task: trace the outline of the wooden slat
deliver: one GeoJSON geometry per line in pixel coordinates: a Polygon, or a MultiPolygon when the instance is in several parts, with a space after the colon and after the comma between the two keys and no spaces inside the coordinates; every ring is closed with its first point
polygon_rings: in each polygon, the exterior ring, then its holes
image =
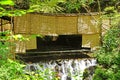
{"type": "Polygon", "coordinates": [[[56,23],[57,31],[56,29],[57,34],[63,34],[61,35],[66,34],[64,35],[69,34],[77,34],[77,17],[76,16],[74,17],[66,16],[68,17],[61,16],[63,17],[56,17],[56,23]]]}

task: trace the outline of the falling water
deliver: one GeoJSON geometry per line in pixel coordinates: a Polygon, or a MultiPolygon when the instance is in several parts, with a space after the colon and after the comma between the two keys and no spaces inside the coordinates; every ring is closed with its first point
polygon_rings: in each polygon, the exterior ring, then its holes
{"type": "MultiPolygon", "coordinates": [[[[54,72],[57,72],[60,78],[60,80],[82,80],[83,78],[83,74],[86,68],[87,70],[89,67],[96,66],[96,60],[94,59],[59,59],[61,60],[57,60],[43,61],[45,62],[41,61],[38,63],[27,64],[26,68],[24,69],[29,72],[35,70],[33,71],[38,70],[45,70],[46,68],[54,70],[54,72]]],[[[91,80],[90,78],[89,80],[91,80]]]]}

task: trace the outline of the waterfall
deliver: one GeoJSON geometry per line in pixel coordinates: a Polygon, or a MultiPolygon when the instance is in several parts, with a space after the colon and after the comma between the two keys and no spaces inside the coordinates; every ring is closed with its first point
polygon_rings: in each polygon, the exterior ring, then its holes
{"type": "MultiPolygon", "coordinates": [[[[60,80],[83,80],[83,74],[86,68],[87,70],[89,67],[96,66],[96,60],[94,59],[60,59],[58,60],[43,61],[38,62],[40,63],[35,63],[27,64],[25,68],[25,71],[29,72],[33,71],[42,70],[48,69],[47,68],[52,70],[57,73],[57,74],[60,78],[60,80]]],[[[89,80],[91,80],[90,78],[89,80]]]]}

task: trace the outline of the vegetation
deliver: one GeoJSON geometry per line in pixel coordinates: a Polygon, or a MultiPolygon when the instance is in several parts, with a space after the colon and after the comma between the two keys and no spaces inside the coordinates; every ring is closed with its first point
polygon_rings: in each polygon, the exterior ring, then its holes
{"type": "Polygon", "coordinates": [[[120,21],[120,14],[116,12],[114,7],[108,7],[105,10],[106,15],[107,13],[107,18],[108,16],[111,20],[111,26],[110,31],[109,29],[105,35],[104,34],[103,40],[103,44],[100,49],[100,50],[96,52],[96,55],[98,62],[99,65],[98,65],[94,75],[94,79],[92,80],[119,80],[120,78],[120,66],[119,68],[120,62],[120,23],[119,25],[120,21]]]}
{"type": "Polygon", "coordinates": [[[54,13],[59,12],[63,9],[59,6],[57,5],[60,3],[62,3],[66,0],[31,0],[30,7],[32,9],[36,12],[49,13],[54,13]]]}
{"type": "Polygon", "coordinates": [[[99,7],[98,5],[100,2],[101,11],[102,11],[106,8],[104,7],[112,6],[116,6],[114,7],[118,9],[119,7],[119,0],[15,0],[15,4],[16,3],[14,7],[16,9],[29,9],[29,8],[35,11],[35,12],[50,13],[85,13],[89,11],[90,12],[99,12],[99,8],[98,10],[99,7]]]}
{"type": "MultiPolygon", "coordinates": [[[[52,71],[52,70],[47,69],[44,71],[39,71],[38,70],[39,74],[33,72],[29,72],[26,74],[24,70],[25,65],[23,64],[25,63],[22,63],[16,60],[14,60],[14,51],[12,54],[11,50],[12,46],[16,45],[14,44],[14,40],[25,40],[25,38],[21,35],[13,35],[13,33],[9,30],[6,31],[2,30],[1,29],[0,36],[0,72],[1,72],[0,76],[0,80],[59,80],[56,77],[55,73],[53,72],[52,71]]],[[[13,10],[12,11],[11,6],[14,6],[14,2],[11,0],[3,0],[1,1],[0,2],[0,14],[1,18],[3,16],[19,16],[24,14],[28,11],[26,10],[20,10],[22,9],[18,10],[17,9],[13,10]],[[6,8],[7,6],[8,8],[8,9],[6,8]]]]}
{"type": "MultiPolygon", "coordinates": [[[[106,34],[106,35],[103,36],[103,44],[100,49],[96,53],[96,57],[98,61],[98,65],[95,72],[93,80],[119,80],[120,78],[120,66],[119,68],[120,62],[120,19],[120,13],[119,15],[120,8],[119,4],[120,4],[119,0],[76,0],[29,0],[32,2],[28,2],[28,0],[23,0],[23,2],[21,3],[17,1],[19,0],[1,0],[0,3],[0,17],[5,16],[20,16],[27,13],[33,11],[47,13],[73,13],[92,12],[98,12],[101,8],[101,11],[105,10],[105,16],[103,16],[103,19],[107,17],[109,19],[110,17],[111,23],[111,27],[106,34]]],[[[11,31],[3,31],[5,32],[0,32],[0,72],[1,72],[0,76],[0,80],[43,80],[50,80],[49,76],[49,75],[54,77],[51,80],[58,80],[57,79],[54,72],[50,72],[52,71],[48,69],[45,71],[38,71],[41,73],[39,74],[31,72],[29,74],[25,74],[23,69],[25,66],[23,63],[19,62],[16,60],[12,60],[14,57],[12,53],[11,52],[11,46],[14,45],[13,41],[16,40],[24,40],[22,36],[17,35],[13,35],[11,31]],[[47,77],[46,75],[47,73],[47,77]]]]}
{"type": "Polygon", "coordinates": [[[89,11],[90,12],[99,12],[99,5],[98,5],[100,2],[101,11],[103,11],[106,7],[111,6],[115,6],[115,8],[119,8],[118,7],[120,3],[119,2],[118,4],[119,0],[29,0],[31,1],[29,5],[31,6],[29,7],[37,12],[50,13],[85,13],[89,11]]]}

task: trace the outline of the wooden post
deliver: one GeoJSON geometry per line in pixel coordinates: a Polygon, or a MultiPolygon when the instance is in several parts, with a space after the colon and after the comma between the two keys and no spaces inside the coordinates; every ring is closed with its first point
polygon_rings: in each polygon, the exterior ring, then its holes
{"type": "Polygon", "coordinates": [[[102,46],[102,22],[101,13],[101,9],[100,2],[101,1],[97,0],[98,5],[99,17],[100,18],[99,23],[100,33],[99,31],[100,35],[100,46],[102,46]]]}

